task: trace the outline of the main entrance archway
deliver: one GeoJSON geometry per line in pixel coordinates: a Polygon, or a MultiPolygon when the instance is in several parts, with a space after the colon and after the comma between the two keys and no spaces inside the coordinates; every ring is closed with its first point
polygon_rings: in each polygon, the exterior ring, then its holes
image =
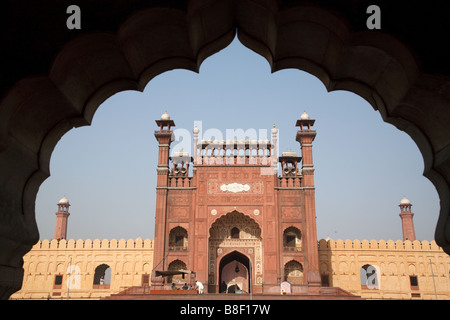
{"type": "Polygon", "coordinates": [[[220,293],[236,293],[240,292],[247,293],[251,293],[251,267],[249,258],[243,254],[238,251],[233,251],[222,258],[219,264],[219,281],[220,285],[219,290],[220,293]]]}
{"type": "Polygon", "coordinates": [[[251,292],[252,288],[261,286],[263,281],[262,266],[263,262],[262,249],[261,229],[256,221],[240,212],[233,211],[217,219],[212,225],[210,229],[209,248],[209,259],[208,292],[236,292],[237,289],[247,293],[251,292]]]}

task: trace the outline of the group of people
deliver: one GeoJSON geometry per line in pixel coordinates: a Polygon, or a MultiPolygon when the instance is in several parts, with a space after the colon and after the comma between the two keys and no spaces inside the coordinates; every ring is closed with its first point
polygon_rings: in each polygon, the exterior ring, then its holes
{"type": "MultiPolygon", "coordinates": [[[[196,281],[196,283],[195,288],[190,285],[189,286],[186,282],[181,288],[183,290],[198,290],[199,295],[200,294],[203,294],[203,285],[200,281],[196,281]]],[[[173,284],[172,282],[172,290],[179,290],[174,282],[173,284]]]]}

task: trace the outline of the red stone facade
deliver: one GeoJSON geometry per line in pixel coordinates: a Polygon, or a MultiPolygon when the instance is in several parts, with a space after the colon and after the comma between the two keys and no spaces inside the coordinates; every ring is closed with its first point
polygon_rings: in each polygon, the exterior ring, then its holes
{"type": "MultiPolygon", "coordinates": [[[[293,286],[292,291],[305,293],[318,292],[320,285],[315,210],[314,170],[312,158],[312,143],[317,133],[312,128],[314,123],[305,112],[296,124],[299,128],[296,138],[300,144],[302,157],[291,151],[282,153],[279,158],[276,153],[277,128],[272,129],[272,140],[244,140],[210,141],[198,140],[199,129],[194,129],[194,152],[193,157],[182,151],[169,155],[175,122],[165,113],[157,123],[160,129],[155,131],[155,136],[159,143],[158,172],[154,250],[154,271],[189,270],[195,272],[196,278],[204,284],[206,292],[211,293],[238,290],[255,293],[280,293],[280,281],[290,281],[293,286]]],[[[160,277],[155,277],[155,271],[151,280],[154,285],[162,285],[160,277]]]]}

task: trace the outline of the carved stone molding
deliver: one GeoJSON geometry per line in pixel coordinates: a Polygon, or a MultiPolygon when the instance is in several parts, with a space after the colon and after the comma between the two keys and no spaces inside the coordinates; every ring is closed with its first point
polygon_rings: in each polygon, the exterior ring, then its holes
{"type": "Polygon", "coordinates": [[[220,190],[225,192],[226,191],[232,192],[235,193],[239,192],[248,191],[250,190],[250,186],[247,184],[242,184],[234,182],[235,183],[227,184],[223,184],[220,186],[220,190]]]}

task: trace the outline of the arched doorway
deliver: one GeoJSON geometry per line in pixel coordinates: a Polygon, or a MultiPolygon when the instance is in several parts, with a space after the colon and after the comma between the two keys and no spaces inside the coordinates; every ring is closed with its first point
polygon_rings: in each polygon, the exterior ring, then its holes
{"type": "Polygon", "coordinates": [[[243,254],[237,251],[233,251],[222,258],[219,264],[219,284],[220,282],[219,291],[221,293],[251,293],[251,264],[249,258],[243,254]]]}
{"type": "Polygon", "coordinates": [[[261,229],[256,221],[240,212],[232,211],[220,217],[211,225],[209,243],[209,271],[208,278],[209,292],[235,292],[239,290],[245,293],[256,292],[263,282],[263,267],[261,229]]]}
{"type": "Polygon", "coordinates": [[[292,261],[287,262],[284,267],[284,275],[285,281],[289,281],[292,284],[304,284],[303,265],[299,262],[294,260],[290,260],[292,261]]]}

